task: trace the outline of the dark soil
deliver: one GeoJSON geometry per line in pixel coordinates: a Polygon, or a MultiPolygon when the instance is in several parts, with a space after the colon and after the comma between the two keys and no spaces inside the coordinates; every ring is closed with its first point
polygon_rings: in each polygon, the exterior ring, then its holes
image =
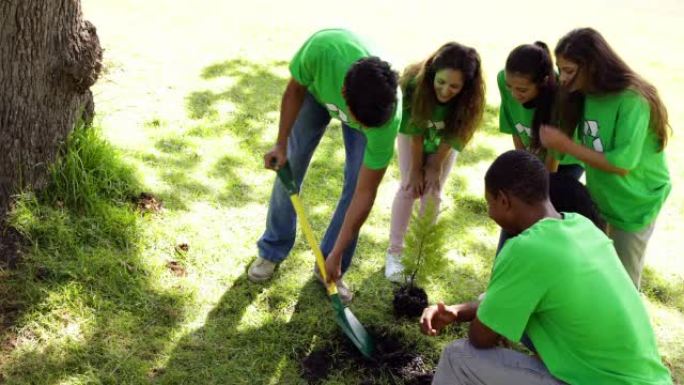
{"type": "Polygon", "coordinates": [[[139,196],[135,198],[135,202],[139,211],[143,213],[157,213],[163,210],[163,203],[157,197],[150,193],[141,192],[139,196]]]}
{"type": "Polygon", "coordinates": [[[177,261],[168,261],[166,267],[171,271],[174,276],[179,277],[183,277],[187,276],[187,272],[186,268],[182,266],[182,264],[177,261]]]}
{"type": "Polygon", "coordinates": [[[17,266],[17,263],[20,257],[20,246],[22,243],[22,236],[13,228],[0,226],[0,267],[6,268],[14,270],[17,266]]]}
{"type": "Polygon", "coordinates": [[[318,384],[327,378],[331,371],[336,369],[343,370],[353,367],[365,379],[360,384],[369,385],[381,383],[401,384],[416,385],[430,384],[434,373],[426,364],[423,357],[417,353],[415,345],[407,342],[407,338],[399,333],[369,329],[368,331],[374,339],[375,351],[371,360],[365,359],[350,341],[343,336],[337,336],[324,345],[305,356],[301,361],[301,376],[310,384],[318,384]]]}
{"type": "Polygon", "coordinates": [[[422,288],[406,286],[401,286],[395,290],[393,302],[394,313],[396,317],[403,317],[412,318],[420,316],[425,308],[428,306],[428,298],[426,293],[422,288]]]}
{"type": "Polygon", "coordinates": [[[313,351],[302,360],[301,365],[301,376],[310,384],[318,384],[325,379],[328,375],[331,367],[336,358],[333,357],[334,349],[329,345],[313,351]]]}

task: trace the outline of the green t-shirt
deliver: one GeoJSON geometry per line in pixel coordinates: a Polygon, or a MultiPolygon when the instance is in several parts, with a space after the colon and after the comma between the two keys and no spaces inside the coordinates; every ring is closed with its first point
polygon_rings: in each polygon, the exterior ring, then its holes
{"type": "Polygon", "coordinates": [[[518,341],[524,332],[528,335],[542,360],[552,375],[565,382],[575,385],[593,385],[628,384],[637,385],[672,384],[669,372],[662,363],[658,352],[655,338],[644,304],[619,259],[610,240],[589,220],[578,214],[564,212],[564,219],[545,218],[506,242],[495,262],[486,295],[477,312],[478,319],[494,331],[512,341],[518,341]]]}
{"type": "MultiPolygon", "coordinates": [[[[503,70],[498,73],[497,82],[500,94],[501,100],[499,115],[499,124],[500,132],[517,136],[521,141],[527,151],[530,151],[533,117],[534,119],[535,107],[528,108],[519,103],[512,95],[510,91],[506,86],[505,77],[505,71],[503,70]]],[[[582,165],[582,162],[569,155],[558,155],[559,163],[563,165],[576,164],[582,165]]],[[[545,152],[541,155],[545,156],[545,152]]]]}
{"type": "Polygon", "coordinates": [[[458,138],[454,137],[447,137],[445,130],[445,119],[449,110],[447,105],[437,104],[434,109],[431,118],[421,127],[417,126],[411,119],[411,103],[412,101],[411,92],[404,92],[402,121],[399,131],[403,134],[414,136],[419,135],[423,135],[423,149],[424,153],[435,153],[442,141],[449,144],[452,148],[459,152],[463,150],[464,146],[458,138]]]}
{"type": "MultiPolygon", "coordinates": [[[[339,119],[343,123],[362,132],[367,139],[363,162],[365,166],[371,169],[382,169],[388,165],[393,155],[394,143],[401,121],[402,109],[398,104],[393,118],[380,127],[365,128],[351,118],[350,112],[342,93],[345,76],[352,65],[360,59],[371,55],[365,43],[358,37],[349,31],[341,29],[326,29],[315,33],[309,38],[294,56],[289,67],[292,77],[299,83],[305,86],[318,102],[326,107],[331,117],[339,119]]],[[[401,90],[397,88],[397,101],[401,100],[401,90]]]]}
{"type": "Polygon", "coordinates": [[[659,150],[657,137],[649,127],[650,107],[647,101],[635,91],[626,90],[621,92],[602,96],[587,95],[585,100],[584,115],[579,131],[581,143],[587,147],[603,153],[612,165],[630,171],[626,176],[605,172],[592,167],[586,167],[586,184],[600,211],[609,224],[626,231],[640,231],[654,221],[671,189],[670,178],[664,152],[659,150]]]}

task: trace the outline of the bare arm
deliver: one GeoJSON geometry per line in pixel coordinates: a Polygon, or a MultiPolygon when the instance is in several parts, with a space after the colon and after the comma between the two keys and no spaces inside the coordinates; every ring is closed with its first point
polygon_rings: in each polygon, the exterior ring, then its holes
{"type": "Polygon", "coordinates": [[[422,196],[425,186],[423,156],[423,143],[424,137],[421,135],[416,135],[411,137],[411,144],[410,148],[411,154],[411,163],[409,169],[409,177],[408,184],[403,188],[410,189],[413,193],[414,197],[422,196]]]}
{"type": "Polygon", "coordinates": [[[547,170],[551,173],[557,172],[559,164],[559,161],[551,154],[547,152],[545,163],[547,170]]]}
{"type": "Polygon", "coordinates": [[[455,305],[447,306],[441,302],[436,305],[430,306],[424,310],[420,320],[422,333],[432,336],[438,335],[442,329],[452,323],[457,322],[457,323],[470,322],[469,335],[469,339],[472,345],[480,349],[492,348],[496,346],[501,337],[495,332],[485,325],[481,323],[477,317],[477,311],[479,306],[479,302],[473,302],[455,305]]]}
{"type": "Polygon", "coordinates": [[[341,275],[341,260],[343,252],[359,231],[371,211],[377,192],[378,187],[384,175],[386,168],[375,170],[370,169],[362,165],[358,178],[357,185],[349,207],[347,211],[341,228],[333,248],[326,260],[326,268],[329,281],[335,281],[339,279],[341,275]]]}
{"type": "Polygon", "coordinates": [[[459,323],[470,322],[476,317],[477,308],[479,307],[479,302],[473,302],[447,306],[442,301],[436,305],[430,306],[424,309],[423,313],[420,319],[421,329],[424,334],[432,336],[438,335],[443,328],[455,322],[459,323]]]}
{"type": "Polygon", "coordinates": [[[475,317],[470,325],[468,336],[471,344],[475,347],[479,349],[486,349],[495,347],[501,338],[501,336],[485,325],[476,317],[475,317]]]}
{"type": "Polygon", "coordinates": [[[441,187],[440,184],[440,179],[445,162],[452,149],[450,145],[442,141],[439,146],[437,152],[428,156],[425,167],[425,190],[430,190],[439,191],[441,187]]]}
{"type": "Polygon", "coordinates": [[[424,137],[421,135],[411,136],[411,170],[416,169],[422,169],[423,165],[423,143],[424,137]]]}
{"type": "Polygon", "coordinates": [[[514,148],[517,150],[524,150],[525,148],[525,147],[522,141],[518,135],[513,134],[512,136],[514,145],[514,148]]]}
{"type": "Polygon", "coordinates": [[[430,156],[427,166],[430,167],[437,167],[441,171],[447,158],[450,153],[452,149],[451,145],[444,142],[439,144],[438,151],[434,155],[430,156]]]}
{"type": "Polygon", "coordinates": [[[591,149],[576,143],[564,134],[558,129],[552,126],[543,125],[540,129],[540,138],[544,147],[555,150],[560,152],[569,154],[591,166],[606,172],[618,174],[624,176],[630,171],[615,166],[611,164],[603,153],[591,149]]]}
{"type": "Polygon", "coordinates": [[[289,136],[295,121],[300,110],[307,90],[306,87],[300,84],[291,77],[282,96],[281,104],[279,126],[278,134],[275,145],[264,155],[264,166],[269,169],[278,169],[284,164],[287,158],[287,145],[289,136]]]}

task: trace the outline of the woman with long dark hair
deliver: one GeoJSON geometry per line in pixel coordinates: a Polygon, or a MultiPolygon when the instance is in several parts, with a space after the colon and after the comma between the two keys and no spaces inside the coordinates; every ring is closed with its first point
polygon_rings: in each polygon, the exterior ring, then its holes
{"type": "Polygon", "coordinates": [[[540,40],[532,44],[520,45],[511,51],[506,61],[505,69],[499,72],[497,79],[501,99],[499,121],[500,131],[512,135],[515,149],[525,150],[532,153],[545,163],[550,172],[557,172],[571,176],[576,179],[580,178],[584,171],[581,163],[570,155],[562,156],[559,161],[541,145],[539,134],[539,130],[542,125],[552,124],[554,105],[558,88],[557,76],[554,70],[551,54],[547,45],[540,40]]]}
{"type": "Polygon", "coordinates": [[[655,87],[638,75],[623,61],[598,32],[590,28],[572,30],[560,40],[555,50],[561,85],[568,96],[560,99],[560,126],[566,129],[578,127],[579,144],[557,127],[544,125],[539,132],[543,147],[574,156],[586,165],[586,184],[608,225],[608,234],[614,242],[617,253],[635,285],[639,288],[646,247],[658,215],[671,189],[671,183],[664,150],[668,140],[669,130],[667,111],[655,87]]]}

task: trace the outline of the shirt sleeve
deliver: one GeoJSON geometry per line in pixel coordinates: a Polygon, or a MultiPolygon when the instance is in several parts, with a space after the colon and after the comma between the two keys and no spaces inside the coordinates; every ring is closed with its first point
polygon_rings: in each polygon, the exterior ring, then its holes
{"type": "Polygon", "coordinates": [[[319,59],[320,53],[313,41],[315,37],[315,35],[308,39],[296,53],[290,62],[289,69],[292,76],[297,82],[307,87],[308,87],[313,83],[314,77],[314,72],[313,70],[315,62],[319,59]]]}
{"type": "Polygon", "coordinates": [[[413,90],[414,85],[410,85],[408,90],[402,91],[402,105],[403,109],[402,113],[401,124],[399,128],[399,132],[406,135],[414,136],[423,134],[423,131],[414,124],[411,119],[411,106],[413,90]]]}
{"type": "Polygon", "coordinates": [[[630,170],[636,167],[639,163],[646,138],[648,134],[650,118],[650,107],[646,100],[638,94],[632,97],[628,97],[620,104],[613,137],[613,145],[611,149],[605,153],[606,159],[613,165],[623,169],[630,170]]]}
{"type": "Polygon", "coordinates": [[[417,127],[411,120],[411,100],[410,96],[408,92],[403,92],[402,105],[403,110],[402,113],[401,123],[399,128],[399,132],[403,134],[413,136],[422,134],[422,130],[417,127]]]}
{"type": "Polygon", "coordinates": [[[499,111],[499,128],[500,132],[504,133],[513,134],[517,134],[517,132],[514,128],[508,107],[509,99],[509,92],[505,84],[505,76],[502,70],[497,77],[497,82],[500,94],[501,101],[499,111]]]}
{"type": "Polygon", "coordinates": [[[542,270],[536,258],[530,258],[535,254],[521,246],[518,240],[510,239],[501,251],[494,266],[491,279],[484,299],[478,309],[477,316],[480,321],[494,331],[512,341],[519,341],[528,324],[528,320],[534,312],[546,291],[546,287],[538,277],[542,270]]]}
{"type": "Polygon", "coordinates": [[[364,154],[363,163],[367,168],[375,170],[382,169],[388,166],[394,153],[394,144],[402,119],[402,109],[397,105],[394,117],[382,127],[370,128],[364,128],[363,131],[366,137],[367,142],[364,154]]]}

